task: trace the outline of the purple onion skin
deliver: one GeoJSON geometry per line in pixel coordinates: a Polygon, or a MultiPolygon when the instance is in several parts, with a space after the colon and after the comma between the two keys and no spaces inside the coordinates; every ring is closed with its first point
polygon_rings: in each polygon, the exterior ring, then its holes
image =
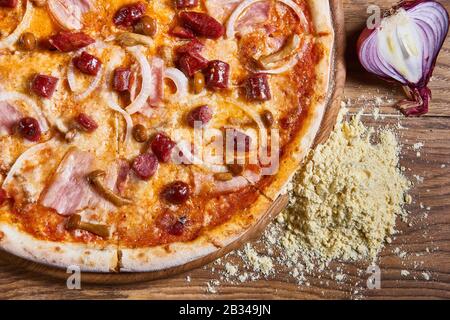
{"type": "Polygon", "coordinates": [[[398,4],[393,7],[393,9],[397,9],[395,10],[402,8],[406,10],[412,9],[414,7],[424,2],[435,2],[437,1],[423,0],[405,0],[407,1],[402,1],[398,4]]]}
{"type": "MultiPolygon", "coordinates": [[[[431,3],[438,8],[443,15],[442,21],[445,26],[441,31],[441,37],[438,42],[434,44],[434,54],[429,57],[433,57],[420,80],[416,83],[409,82],[405,79],[401,81],[395,79],[390,76],[385,74],[379,70],[373,69],[373,61],[367,64],[367,57],[364,57],[362,48],[373,32],[375,32],[379,29],[364,29],[358,40],[357,47],[359,59],[364,68],[369,72],[374,74],[386,81],[391,82],[400,83],[408,94],[409,98],[399,102],[397,105],[401,112],[406,116],[420,116],[426,114],[429,109],[429,105],[432,97],[431,90],[427,87],[433,72],[437,58],[448,32],[449,26],[449,16],[447,11],[439,2],[432,0],[417,0],[415,1],[402,1],[392,9],[396,10],[402,8],[408,12],[414,9],[419,5],[427,3],[431,3]]],[[[417,8],[417,10],[423,10],[426,17],[427,8],[417,8]]],[[[423,42],[428,41],[424,37],[423,42]]],[[[424,61],[425,65],[429,61],[424,61]]],[[[438,23],[433,27],[437,27],[438,23]]]]}

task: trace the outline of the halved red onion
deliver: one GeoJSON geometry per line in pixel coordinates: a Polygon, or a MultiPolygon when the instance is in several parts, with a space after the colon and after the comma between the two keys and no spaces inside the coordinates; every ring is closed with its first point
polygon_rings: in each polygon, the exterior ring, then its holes
{"type": "Polygon", "coordinates": [[[417,0],[415,1],[405,1],[396,6],[393,14],[382,19],[380,25],[373,29],[366,28],[362,33],[358,41],[358,52],[360,61],[365,69],[388,81],[398,82],[403,86],[408,96],[408,100],[401,101],[398,105],[402,113],[408,116],[419,116],[428,112],[428,108],[431,97],[431,92],[427,86],[432,74],[436,60],[449,28],[449,17],[445,8],[438,2],[431,0],[417,0]]]}

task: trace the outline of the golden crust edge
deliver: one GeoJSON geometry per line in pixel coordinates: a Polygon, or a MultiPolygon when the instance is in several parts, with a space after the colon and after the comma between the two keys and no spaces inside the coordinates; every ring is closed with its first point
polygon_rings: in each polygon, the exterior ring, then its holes
{"type": "Polygon", "coordinates": [[[273,203],[263,195],[259,194],[258,198],[250,208],[245,211],[245,215],[235,215],[227,222],[203,233],[193,241],[187,242],[177,242],[153,247],[135,248],[120,248],[121,253],[120,272],[141,272],[158,271],[170,268],[182,266],[194,261],[215,253],[225,247],[242,238],[254,228],[273,203]]]}
{"type": "Polygon", "coordinates": [[[66,268],[70,266],[80,267],[80,271],[93,272],[111,272],[115,270],[118,264],[117,248],[115,245],[97,246],[87,245],[83,243],[76,243],[58,242],[38,239],[22,231],[9,223],[0,222],[0,248],[5,251],[21,258],[46,265],[61,268],[66,268]]]}

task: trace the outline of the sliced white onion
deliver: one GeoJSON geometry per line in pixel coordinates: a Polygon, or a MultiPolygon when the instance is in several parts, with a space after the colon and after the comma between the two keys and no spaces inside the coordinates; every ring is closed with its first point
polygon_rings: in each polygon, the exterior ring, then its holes
{"type": "Polygon", "coordinates": [[[80,91],[75,77],[75,72],[74,68],[73,63],[69,63],[67,74],[67,78],[70,89],[75,93],[75,100],[79,101],[84,99],[90,95],[99,85],[102,78],[103,72],[103,66],[101,66],[97,74],[93,80],[92,80],[87,89],[80,93],[76,93],[76,92],[80,91]]]}
{"type": "MultiPolygon", "coordinates": [[[[75,68],[73,63],[69,63],[67,71],[67,78],[70,90],[75,93],[75,100],[79,101],[84,99],[90,95],[99,85],[102,78],[103,72],[103,66],[100,67],[100,69],[95,77],[91,82],[89,86],[82,92],[76,93],[80,90],[76,79],[75,72],[75,68]]],[[[94,48],[99,49],[100,54],[107,47],[106,43],[98,39],[96,42],[75,52],[73,56],[77,56],[89,48],[94,48]]]]}
{"type": "Polygon", "coordinates": [[[109,62],[106,69],[103,96],[109,108],[119,113],[123,116],[126,123],[126,128],[125,141],[128,142],[131,137],[131,133],[133,125],[132,117],[120,106],[118,102],[118,98],[117,94],[111,91],[109,87],[109,82],[111,79],[114,68],[119,65],[123,57],[123,51],[120,51],[120,49],[114,48],[113,54],[110,58],[109,62]]]}
{"type": "Polygon", "coordinates": [[[81,21],[82,17],[82,11],[79,5],[81,4],[68,0],[48,0],[47,5],[49,12],[59,25],[65,29],[70,30],[80,30],[83,26],[81,21]]]}
{"type": "Polygon", "coordinates": [[[73,63],[69,63],[68,69],[67,72],[67,78],[69,87],[72,92],[74,92],[78,91],[78,87],[77,82],[75,76],[75,72],[73,63]]]}
{"type": "Polygon", "coordinates": [[[36,116],[42,131],[44,132],[48,131],[49,127],[48,129],[47,121],[42,111],[34,101],[26,95],[21,93],[9,91],[10,92],[1,92],[0,95],[0,101],[15,101],[19,100],[24,102],[26,104],[32,109],[36,116]]]}
{"type": "Polygon", "coordinates": [[[306,41],[302,41],[302,45],[299,52],[291,57],[285,64],[277,68],[267,69],[256,70],[254,71],[258,73],[275,74],[281,74],[289,70],[295,66],[303,57],[309,45],[309,41],[304,40],[306,41]]]}
{"type": "Polygon", "coordinates": [[[131,47],[127,49],[135,58],[139,64],[141,73],[142,82],[140,91],[135,100],[128,106],[127,106],[126,110],[129,114],[133,114],[141,110],[146,103],[149,96],[151,92],[152,88],[153,77],[149,63],[146,57],[138,47],[131,47]]]}
{"type": "MultiPolygon", "coordinates": [[[[262,1],[267,1],[265,0],[245,0],[238,5],[230,16],[227,22],[226,27],[226,34],[227,38],[233,38],[235,35],[235,25],[244,11],[249,7],[255,3],[262,1]]],[[[302,10],[296,3],[291,0],[276,0],[283,3],[291,8],[299,18],[300,22],[303,26],[305,30],[308,30],[308,23],[304,14],[302,10]]]]}
{"type": "Polygon", "coordinates": [[[281,74],[289,70],[295,66],[298,62],[300,59],[299,55],[297,54],[298,55],[294,55],[287,63],[280,67],[271,69],[263,70],[265,69],[257,70],[255,71],[259,73],[274,74],[281,74]]]}
{"type": "Polygon", "coordinates": [[[47,142],[35,145],[31,147],[24,152],[18,157],[13,165],[10,169],[4,181],[3,180],[2,189],[7,189],[5,187],[12,181],[16,172],[21,168],[23,163],[31,158],[35,153],[40,151],[47,147],[54,140],[52,140],[47,141],[47,142]]]}
{"type": "Polygon", "coordinates": [[[177,97],[182,98],[186,97],[188,93],[189,80],[188,79],[183,72],[176,68],[171,67],[173,68],[167,68],[165,71],[164,77],[169,79],[173,81],[177,89],[176,94],[177,97]]]}
{"type": "Polygon", "coordinates": [[[32,5],[30,0],[24,0],[27,2],[26,5],[26,9],[21,21],[13,32],[5,38],[1,40],[0,41],[0,49],[8,48],[12,48],[12,47],[18,40],[21,35],[25,29],[29,27],[31,21],[33,10],[33,5],[32,5]]]}
{"type": "Polygon", "coordinates": [[[267,130],[265,126],[262,121],[261,116],[257,113],[251,108],[240,104],[232,104],[238,107],[247,114],[248,114],[253,121],[257,124],[260,134],[260,145],[263,146],[263,143],[267,143],[268,142],[267,137],[267,130]]]}
{"type": "Polygon", "coordinates": [[[119,113],[123,116],[126,123],[126,128],[125,141],[128,142],[131,137],[131,133],[133,126],[133,122],[131,117],[130,114],[120,107],[120,106],[117,101],[117,94],[116,94],[112,92],[105,92],[104,94],[104,98],[106,101],[109,108],[119,113]]]}
{"type": "Polygon", "coordinates": [[[183,153],[183,157],[187,158],[192,164],[201,166],[213,172],[217,173],[224,172],[228,172],[228,170],[226,166],[222,165],[211,164],[206,162],[192,154],[190,144],[188,141],[182,140],[180,141],[179,141],[174,149],[177,153],[181,151],[183,153]]]}

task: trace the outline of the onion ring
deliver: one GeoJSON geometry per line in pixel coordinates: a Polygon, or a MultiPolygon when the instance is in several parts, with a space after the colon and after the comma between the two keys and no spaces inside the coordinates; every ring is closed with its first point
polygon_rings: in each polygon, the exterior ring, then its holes
{"type": "Polygon", "coordinates": [[[54,140],[49,140],[49,141],[35,145],[31,147],[24,152],[18,157],[13,165],[10,169],[8,173],[3,182],[2,186],[3,190],[13,179],[16,172],[21,166],[24,161],[25,161],[36,152],[37,152],[48,146],[54,140]]]}
{"type": "Polygon", "coordinates": [[[176,68],[167,68],[165,71],[164,77],[169,79],[173,81],[177,89],[176,96],[182,99],[186,97],[188,93],[188,88],[189,84],[188,79],[183,72],[176,68]]]}
{"type": "Polygon", "coordinates": [[[33,12],[33,5],[32,5],[30,0],[24,0],[27,1],[26,6],[25,12],[23,16],[21,21],[13,32],[5,38],[1,40],[0,41],[0,49],[4,49],[7,48],[12,49],[12,47],[18,40],[25,29],[29,27],[31,20],[33,12]]]}
{"type": "Polygon", "coordinates": [[[126,110],[129,114],[133,114],[141,110],[145,104],[151,92],[152,88],[153,77],[151,71],[149,63],[147,59],[138,47],[131,47],[127,49],[135,58],[139,64],[141,73],[142,80],[141,89],[135,100],[128,106],[127,105],[126,110]]]}

